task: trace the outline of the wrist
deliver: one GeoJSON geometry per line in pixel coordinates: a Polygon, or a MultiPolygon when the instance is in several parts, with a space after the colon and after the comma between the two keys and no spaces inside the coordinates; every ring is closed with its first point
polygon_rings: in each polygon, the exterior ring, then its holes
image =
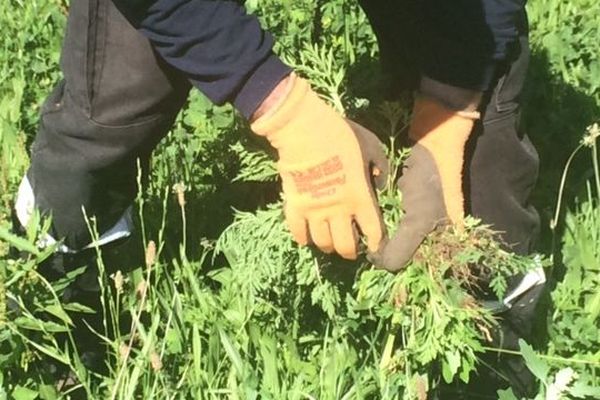
{"type": "Polygon", "coordinates": [[[261,103],[256,110],[250,117],[249,122],[252,123],[262,117],[268,116],[270,114],[274,113],[283,102],[285,100],[291,89],[295,75],[292,73],[283,78],[274,88],[261,103]]]}

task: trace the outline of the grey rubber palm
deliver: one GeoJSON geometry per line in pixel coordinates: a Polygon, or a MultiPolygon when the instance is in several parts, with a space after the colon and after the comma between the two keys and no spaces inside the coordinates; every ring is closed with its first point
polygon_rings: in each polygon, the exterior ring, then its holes
{"type": "Polygon", "coordinates": [[[427,149],[417,143],[412,149],[411,153],[403,167],[402,177],[397,182],[403,196],[403,207],[405,214],[393,236],[389,239],[385,239],[377,252],[368,255],[368,259],[376,266],[394,272],[401,270],[410,260],[419,246],[428,234],[438,226],[448,222],[440,176],[435,161],[427,149]]]}

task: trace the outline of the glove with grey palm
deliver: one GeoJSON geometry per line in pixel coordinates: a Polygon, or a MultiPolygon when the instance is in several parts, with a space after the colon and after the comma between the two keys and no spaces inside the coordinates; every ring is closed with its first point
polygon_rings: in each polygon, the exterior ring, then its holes
{"type": "Polygon", "coordinates": [[[383,240],[379,250],[369,254],[369,260],[375,265],[393,272],[401,270],[410,260],[419,246],[430,232],[444,224],[462,224],[464,216],[464,197],[462,189],[462,174],[465,146],[473,127],[474,121],[478,116],[478,112],[458,112],[428,97],[420,97],[415,102],[409,136],[414,143],[410,154],[404,165],[398,185],[403,197],[402,201],[405,214],[392,238],[383,240]]]}

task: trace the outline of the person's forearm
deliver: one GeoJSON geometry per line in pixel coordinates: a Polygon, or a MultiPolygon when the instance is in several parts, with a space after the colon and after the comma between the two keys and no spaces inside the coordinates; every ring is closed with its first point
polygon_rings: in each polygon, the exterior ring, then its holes
{"type": "Polygon", "coordinates": [[[292,70],[272,53],[273,40],[270,34],[262,29],[258,20],[255,16],[247,14],[243,6],[234,1],[184,0],[160,0],[132,3],[125,0],[115,0],[116,4],[138,30],[149,39],[156,52],[169,64],[181,72],[214,103],[219,104],[230,102],[241,112],[243,116],[249,119],[274,89],[292,70]]]}

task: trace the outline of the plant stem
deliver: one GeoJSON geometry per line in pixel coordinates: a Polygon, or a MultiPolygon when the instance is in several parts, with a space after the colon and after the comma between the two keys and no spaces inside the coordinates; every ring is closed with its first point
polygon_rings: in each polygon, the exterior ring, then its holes
{"type": "Polygon", "coordinates": [[[557,203],[554,216],[550,223],[550,227],[553,232],[558,224],[558,219],[560,212],[564,189],[566,181],[567,174],[571,163],[577,153],[583,146],[581,143],[571,154],[568,159],[563,170],[563,174],[562,175],[557,199],[557,203]]]}
{"type": "Polygon", "coordinates": [[[600,169],[598,160],[597,139],[594,139],[591,152],[592,152],[592,159],[594,171],[596,187],[596,195],[598,200],[600,201],[600,169]]]}

